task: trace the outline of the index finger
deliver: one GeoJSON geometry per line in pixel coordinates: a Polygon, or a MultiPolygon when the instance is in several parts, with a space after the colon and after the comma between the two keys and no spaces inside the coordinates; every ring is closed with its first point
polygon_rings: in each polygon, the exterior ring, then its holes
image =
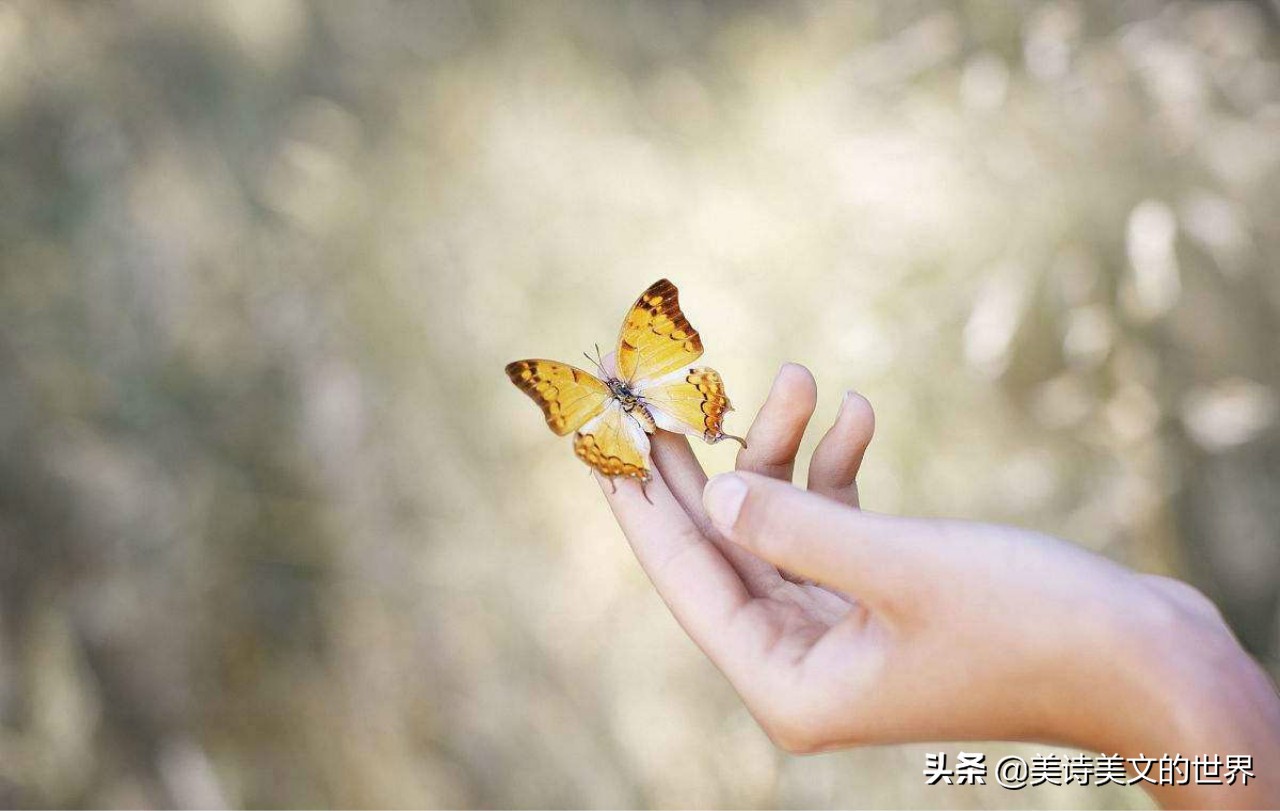
{"type": "Polygon", "coordinates": [[[700,648],[723,670],[733,655],[735,648],[726,629],[736,626],[735,616],[752,600],[739,575],[712,542],[701,533],[674,495],[659,470],[655,469],[651,480],[645,485],[650,501],[645,498],[637,481],[617,481],[616,493],[603,475],[596,477],[617,520],[642,567],[678,622],[700,648]]]}

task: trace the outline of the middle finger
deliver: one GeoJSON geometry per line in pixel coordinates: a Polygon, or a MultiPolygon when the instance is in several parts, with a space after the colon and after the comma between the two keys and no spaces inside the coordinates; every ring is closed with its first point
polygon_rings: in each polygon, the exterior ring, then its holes
{"type": "Polygon", "coordinates": [[[746,447],[738,453],[736,468],[787,481],[791,480],[797,455],[806,427],[816,407],[817,399],[816,382],[807,368],[796,363],[786,363],[780,368],[767,398],[757,415],[746,437],[746,447]]]}

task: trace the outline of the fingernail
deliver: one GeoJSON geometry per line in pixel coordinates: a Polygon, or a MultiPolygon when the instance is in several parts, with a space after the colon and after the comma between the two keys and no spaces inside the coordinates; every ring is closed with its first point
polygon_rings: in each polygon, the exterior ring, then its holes
{"type": "Polygon", "coordinates": [[[840,408],[840,414],[843,415],[847,413],[851,403],[862,399],[855,390],[850,389],[846,391],[843,397],[840,408]]]}
{"type": "Polygon", "coordinates": [[[783,379],[787,373],[788,367],[795,366],[793,362],[784,362],[778,369],[771,383],[769,394],[771,395],[780,391],[780,387],[784,385],[783,379]]]}
{"type": "Polygon", "coordinates": [[[856,392],[853,390],[847,390],[844,395],[840,406],[839,413],[842,416],[848,413],[850,403],[854,401],[856,392]]]}
{"type": "Polygon", "coordinates": [[[788,361],[781,364],[775,377],[781,377],[790,368],[796,368],[802,372],[806,369],[800,364],[792,361],[788,361]]]}
{"type": "Polygon", "coordinates": [[[725,473],[712,478],[707,484],[704,490],[704,505],[713,524],[719,529],[726,532],[734,526],[748,491],[748,486],[742,478],[732,473],[725,473]]]}

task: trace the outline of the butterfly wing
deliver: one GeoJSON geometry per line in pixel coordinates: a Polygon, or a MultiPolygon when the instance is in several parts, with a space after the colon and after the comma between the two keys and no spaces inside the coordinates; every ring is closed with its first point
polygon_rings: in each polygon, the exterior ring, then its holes
{"type": "Polygon", "coordinates": [[[679,307],[677,289],[669,280],[663,279],[650,286],[639,298],[628,313],[621,330],[616,358],[618,373],[621,379],[631,384],[643,379],[657,378],[693,363],[704,352],[699,334],[688,322],[679,307]]]}
{"type": "Polygon", "coordinates": [[[725,393],[722,379],[716,371],[707,367],[682,368],[654,380],[642,380],[637,383],[635,391],[642,399],[657,426],[664,430],[696,436],[713,443],[727,437],[742,441],[723,432],[723,416],[733,408],[725,393]]]}
{"type": "Polygon", "coordinates": [[[650,446],[648,436],[638,422],[627,413],[616,399],[610,399],[601,413],[582,426],[575,438],[574,445],[577,456],[600,473],[609,477],[623,476],[637,479],[643,482],[650,480],[649,451],[650,446]]]}
{"type": "Polygon", "coordinates": [[[549,360],[532,359],[513,362],[504,368],[512,382],[541,407],[548,425],[557,435],[563,436],[578,429],[602,412],[611,395],[608,386],[591,374],[571,366],[549,360]]]}

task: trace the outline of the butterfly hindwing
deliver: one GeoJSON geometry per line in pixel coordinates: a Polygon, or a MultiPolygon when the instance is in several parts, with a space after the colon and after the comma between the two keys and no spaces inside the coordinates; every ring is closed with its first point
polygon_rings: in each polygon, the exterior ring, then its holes
{"type": "Polygon", "coordinates": [[[703,353],[703,347],[699,334],[688,322],[679,307],[677,288],[668,280],[662,279],[652,285],[640,296],[627,315],[620,334],[616,359],[619,376],[622,380],[632,383],[645,379],[654,379],[691,364],[703,353]]]}
{"type": "Polygon", "coordinates": [[[574,440],[575,452],[580,459],[606,477],[628,477],[646,481],[650,480],[648,436],[638,422],[628,414],[617,400],[610,400],[602,412],[580,428],[574,440]]]}
{"type": "Polygon", "coordinates": [[[724,415],[733,408],[725,393],[722,379],[716,371],[707,367],[685,367],[653,380],[645,380],[637,383],[636,393],[642,397],[657,426],[662,429],[698,437],[710,442],[716,442],[727,436],[723,432],[724,415]]]}
{"type": "Polygon", "coordinates": [[[610,397],[610,391],[607,385],[589,373],[566,364],[541,359],[520,360],[507,365],[505,370],[511,381],[542,408],[548,426],[558,435],[565,435],[576,430],[601,413],[610,397]]]}
{"type": "Polygon", "coordinates": [[[677,288],[664,278],[649,287],[630,309],[622,327],[614,367],[607,358],[599,362],[609,382],[567,364],[539,359],[517,361],[506,366],[507,376],[542,408],[547,424],[558,436],[574,432],[575,454],[598,473],[610,478],[635,478],[643,485],[651,479],[649,438],[646,432],[661,429],[696,436],[713,443],[732,436],[723,432],[724,415],[732,409],[720,377],[712,368],[692,366],[704,351],[700,337],[680,310],[677,288]]]}

